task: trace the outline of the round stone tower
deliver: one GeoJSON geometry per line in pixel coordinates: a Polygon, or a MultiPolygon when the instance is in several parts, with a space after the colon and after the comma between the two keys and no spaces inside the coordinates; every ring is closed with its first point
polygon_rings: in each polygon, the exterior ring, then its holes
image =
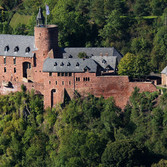
{"type": "Polygon", "coordinates": [[[58,26],[56,25],[44,25],[44,18],[41,9],[39,9],[39,12],[37,16],[37,25],[34,29],[35,43],[35,47],[42,52],[44,57],[47,57],[49,51],[52,50],[53,50],[54,57],[58,57],[58,26]]]}

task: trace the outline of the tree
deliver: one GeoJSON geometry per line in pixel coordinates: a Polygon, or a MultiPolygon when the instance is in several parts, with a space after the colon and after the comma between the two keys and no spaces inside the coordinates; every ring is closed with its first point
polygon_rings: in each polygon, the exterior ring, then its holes
{"type": "Polygon", "coordinates": [[[121,60],[118,66],[118,74],[121,75],[127,75],[131,77],[133,76],[134,72],[134,65],[136,56],[135,55],[131,53],[127,53],[121,60]]]}
{"type": "Polygon", "coordinates": [[[61,46],[84,46],[89,38],[87,35],[90,30],[91,32],[90,26],[87,20],[87,15],[81,15],[80,11],[75,9],[78,3],[74,0],[69,0],[65,1],[63,0],[59,0],[57,3],[57,4],[52,11],[53,18],[53,22],[59,25],[60,32],[59,35],[59,41],[61,46]]]}
{"type": "Polygon", "coordinates": [[[121,18],[121,14],[117,10],[113,10],[109,16],[107,17],[106,24],[105,23],[104,28],[99,31],[99,34],[104,41],[104,46],[113,46],[111,45],[117,41],[124,40],[125,37],[127,33],[126,33],[127,20],[125,18],[121,18]],[[126,27],[125,24],[125,19],[126,21],[126,27]]]}
{"type": "Polygon", "coordinates": [[[147,77],[150,73],[151,71],[151,66],[149,62],[150,62],[148,56],[146,55],[141,54],[137,56],[134,63],[134,77],[138,78],[139,79],[147,77]]]}
{"type": "Polygon", "coordinates": [[[136,16],[145,16],[149,14],[149,12],[150,8],[148,7],[150,7],[145,0],[136,0],[135,3],[134,8],[134,12],[136,16]]]}
{"type": "Polygon", "coordinates": [[[146,77],[151,71],[151,65],[150,65],[148,56],[140,54],[136,56],[134,54],[128,53],[121,59],[121,60],[118,66],[118,74],[121,75],[128,75],[129,77],[141,79],[146,77]]]}
{"type": "Polygon", "coordinates": [[[78,54],[78,58],[82,58],[83,59],[88,58],[87,54],[84,52],[79,52],[78,54]]]}
{"type": "Polygon", "coordinates": [[[127,167],[130,166],[136,166],[144,164],[144,166],[148,162],[148,157],[147,150],[143,147],[139,146],[136,142],[128,140],[119,140],[121,141],[110,142],[108,143],[106,148],[103,154],[101,159],[102,161],[102,165],[105,167],[113,167],[118,166],[116,167],[123,166],[127,167]]]}
{"type": "Polygon", "coordinates": [[[167,34],[166,27],[160,27],[156,35],[155,36],[154,41],[153,45],[154,43],[153,51],[152,49],[152,54],[153,54],[151,58],[152,64],[155,70],[156,69],[160,71],[166,66],[167,62],[167,49],[166,51],[167,43],[167,34]]]}

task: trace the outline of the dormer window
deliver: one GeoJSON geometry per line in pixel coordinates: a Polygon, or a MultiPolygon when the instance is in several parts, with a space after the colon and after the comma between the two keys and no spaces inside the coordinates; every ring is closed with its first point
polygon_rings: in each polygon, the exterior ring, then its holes
{"type": "Polygon", "coordinates": [[[72,55],[69,55],[69,58],[72,58],[72,55]]]}
{"type": "Polygon", "coordinates": [[[17,45],[14,49],[14,52],[18,52],[19,51],[19,47],[17,45]]]}
{"type": "Polygon", "coordinates": [[[30,47],[27,47],[25,51],[27,53],[31,52],[30,51],[30,47]]]}
{"type": "Polygon", "coordinates": [[[56,63],[55,61],[54,66],[57,66],[57,62],[56,63]]]}
{"type": "Polygon", "coordinates": [[[85,72],[89,71],[90,69],[87,65],[84,69],[85,72]]]}
{"type": "Polygon", "coordinates": [[[79,63],[77,61],[76,66],[79,66],[79,63]]]}
{"type": "Polygon", "coordinates": [[[64,65],[63,61],[60,65],[60,66],[64,66],[64,65]]]}
{"type": "Polygon", "coordinates": [[[103,58],[102,63],[106,64],[106,60],[104,59],[103,58]]]}
{"type": "Polygon", "coordinates": [[[4,51],[7,52],[9,51],[9,46],[5,46],[4,51]]]}
{"type": "Polygon", "coordinates": [[[67,66],[70,66],[71,65],[69,61],[67,64],[67,66]]]}

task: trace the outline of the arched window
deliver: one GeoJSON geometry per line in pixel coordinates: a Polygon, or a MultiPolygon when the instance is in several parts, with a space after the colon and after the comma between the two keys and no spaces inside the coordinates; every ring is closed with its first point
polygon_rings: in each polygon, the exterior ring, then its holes
{"type": "Polygon", "coordinates": [[[9,46],[5,46],[4,51],[8,52],[9,50],[9,46]]]}
{"type": "Polygon", "coordinates": [[[17,45],[14,49],[14,52],[18,52],[19,51],[19,47],[17,45]]]}
{"type": "Polygon", "coordinates": [[[27,47],[25,51],[27,53],[31,52],[30,51],[30,47],[27,47]]]}

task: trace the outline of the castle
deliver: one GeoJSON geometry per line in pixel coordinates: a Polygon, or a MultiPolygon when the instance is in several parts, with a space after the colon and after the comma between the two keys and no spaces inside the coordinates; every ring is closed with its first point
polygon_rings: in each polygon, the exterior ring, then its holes
{"type": "Polygon", "coordinates": [[[106,98],[113,96],[117,105],[122,108],[126,105],[130,96],[135,86],[139,87],[141,91],[156,91],[156,87],[152,83],[146,82],[147,83],[137,82],[130,82],[128,76],[120,76],[116,75],[117,65],[122,57],[122,55],[114,48],[59,48],[58,43],[58,27],[55,25],[44,25],[44,18],[40,9],[37,18],[37,24],[34,30],[34,36],[10,35],[0,35],[0,94],[7,94],[10,92],[14,92],[19,91],[22,84],[24,84],[28,90],[35,89],[36,93],[42,94],[44,97],[44,107],[52,107],[56,104],[63,101],[66,94],[68,97],[73,98],[75,90],[84,97],[89,93],[98,97],[103,96],[106,98]],[[85,52],[88,58],[78,58],[79,52],[85,52]]]}

